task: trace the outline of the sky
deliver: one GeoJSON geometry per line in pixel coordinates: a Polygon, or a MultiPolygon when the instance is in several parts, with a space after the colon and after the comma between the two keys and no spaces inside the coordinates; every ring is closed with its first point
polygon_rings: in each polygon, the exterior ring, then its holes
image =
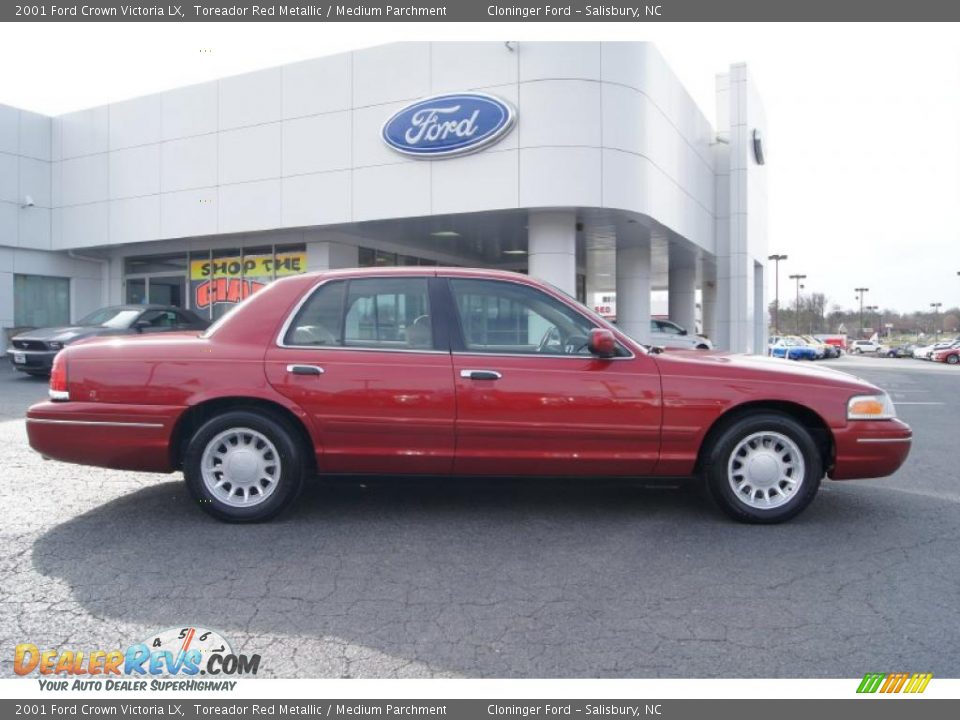
{"type": "Polygon", "coordinates": [[[780,265],[783,303],[793,296],[787,275],[807,274],[806,291],[826,293],[830,303],[855,307],[855,287],[869,287],[865,302],[900,311],[928,310],[931,302],[960,306],[960,59],[960,27],[947,24],[841,24],[423,23],[396,25],[385,23],[158,23],[0,24],[0,102],[51,115],[284,63],[399,40],[647,40],[655,43],[711,122],[715,117],[714,76],[736,62],[747,62],[764,100],[769,125],[765,135],[769,172],[770,222],[769,251],[790,257],[780,265]]]}

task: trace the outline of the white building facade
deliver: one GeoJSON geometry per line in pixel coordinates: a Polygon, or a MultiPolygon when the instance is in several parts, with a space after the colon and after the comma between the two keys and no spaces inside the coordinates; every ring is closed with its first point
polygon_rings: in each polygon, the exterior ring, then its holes
{"type": "Polygon", "coordinates": [[[668,317],[692,331],[699,323],[718,348],[757,353],[765,348],[766,173],[762,143],[766,130],[762,104],[743,64],[717,77],[717,126],[712,127],[653,46],[647,43],[567,42],[420,42],[394,44],[287,65],[54,117],[0,105],[0,329],[66,324],[103,305],[146,301],[176,304],[213,318],[281,274],[360,265],[437,264],[514,269],[546,280],[591,305],[595,298],[615,298],[617,323],[641,342],[648,337],[652,293],[666,290],[668,317]],[[415,157],[397,152],[381,136],[385,121],[426,97],[475,92],[497,99],[515,115],[500,137],[465,155],[415,157]]]}

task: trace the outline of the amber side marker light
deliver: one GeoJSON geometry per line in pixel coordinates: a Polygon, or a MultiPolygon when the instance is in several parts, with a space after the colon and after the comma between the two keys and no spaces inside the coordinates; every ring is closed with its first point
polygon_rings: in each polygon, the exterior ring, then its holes
{"type": "Polygon", "coordinates": [[[888,394],[884,393],[877,395],[855,396],[848,401],[848,419],[855,420],[883,420],[896,418],[896,410],[888,394]]]}
{"type": "Polygon", "coordinates": [[[68,388],[67,365],[67,361],[65,357],[65,353],[59,353],[54,359],[51,371],[49,389],[48,393],[51,400],[56,401],[69,401],[70,397],[68,388]]]}

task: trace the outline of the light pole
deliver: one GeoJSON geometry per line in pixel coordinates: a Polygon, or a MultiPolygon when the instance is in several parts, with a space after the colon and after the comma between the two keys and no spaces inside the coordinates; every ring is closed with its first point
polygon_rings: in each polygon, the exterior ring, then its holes
{"type": "Polygon", "coordinates": [[[799,335],[801,331],[800,328],[800,280],[807,278],[806,274],[794,274],[789,276],[790,279],[794,279],[796,282],[796,333],[799,335]]]}
{"type": "Polygon", "coordinates": [[[768,260],[775,261],[775,292],[774,315],[775,334],[779,336],[779,262],[788,258],[787,254],[776,254],[768,256],[768,260]]]}
{"type": "Polygon", "coordinates": [[[864,304],[863,306],[864,293],[868,292],[870,288],[863,287],[855,288],[855,290],[858,294],[859,304],[860,304],[859,321],[859,333],[858,337],[862,340],[863,332],[863,316],[864,304]]]}
{"type": "Polygon", "coordinates": [[[934,310],[934,318],[935,340],[939,340],[940,331],[938,317],[939,312],[939,308],[942,306],[942,302],[935,302],[929,304],[934,310]]]}

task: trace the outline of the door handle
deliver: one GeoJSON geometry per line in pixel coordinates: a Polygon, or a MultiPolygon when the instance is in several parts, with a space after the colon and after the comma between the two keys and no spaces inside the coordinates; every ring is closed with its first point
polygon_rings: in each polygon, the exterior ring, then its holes
{"type": "Polygon", "coordinates": [[[287,372],[297,375],[306,375],[317,376],[321,375],[325,372],[322,367],[311,365],[305,365],[291,364],[286,367],[287,372]]]}
{"type": "Polygon", "coordinates": [[[460,377],[463,378],[478,380],[496,380],[502,377],[501,373],[493,370],[473,369],[464,369],[460,371],[460,377]]]}

